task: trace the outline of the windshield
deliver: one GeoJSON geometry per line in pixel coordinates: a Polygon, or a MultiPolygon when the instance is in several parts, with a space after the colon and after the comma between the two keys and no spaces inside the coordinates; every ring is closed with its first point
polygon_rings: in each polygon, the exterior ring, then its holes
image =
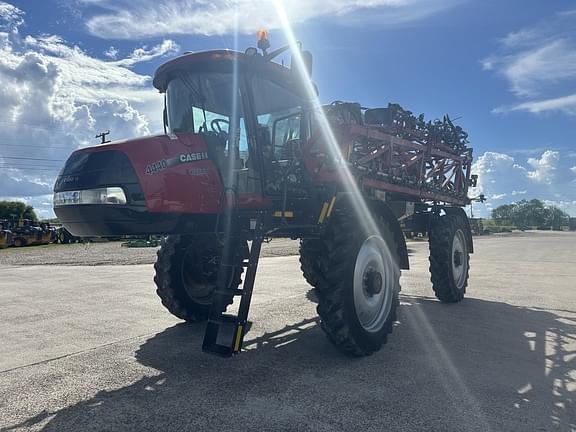
{"type": "MultiPolygon", "coordinates": [[[[168,127],[171,132],[180,133],[184,132],[197,133],[204,131],[208,128],[213,120],[220,119],[228,121],[232,115],[234,98],[232,78],[230,74],[183,74],[170,81],[167,88],[167,115],[168,127]]],[[[238,109],[239,96],[236,100],[238,109]]]]}
{"type": "Polygon", "coordinates": [[[245,124],[243,114],[239,89],[233,90],[233,78],[231,74],[222,74],[210,73],[204,74],[190,73],[181,75],[171,80],[167,87],[166,98],[167,129],[172,133],[203,133],[212,132],[227,135],[230,131],[230,125],[235,123],[237,130],[235,135],[239,140],[239,148],[241,152],[247,151],[247,144],[245,124]]]}

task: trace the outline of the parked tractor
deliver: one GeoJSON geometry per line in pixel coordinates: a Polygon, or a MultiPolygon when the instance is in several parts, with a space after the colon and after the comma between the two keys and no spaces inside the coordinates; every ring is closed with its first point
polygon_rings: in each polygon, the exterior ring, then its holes
{"type": "Polygon", "coordinates": [[[55,233],[48,223],[38,223],[38,222],[26,219],[19,219],[12,222],[11,226],[13,241],[13,245],[17,247],[37,245],[45,245],[55,241],[55,233]]]}
{"type": "Polygon", "coordinates": [[[55,230],[55,238],[54,242],[56,243],[65,244],[69,244],[79,242],[81,241],[81,239],[72,235],[65,227],[57,227],[55,230]]]}
{"type": "Polygon", "coordinates": [[[13,245],[13,237],[12,232],[9,228],[9,222],[6,220],[0,220],[0,249],[3,249],[9,247],[13,245]]]}
{"type": "Polygon", "coordinates": [[[304,277],[316,289],[321,326],[331,343],[350,356],[365,356],[380,350],[392,331],[399,303],[400,271],[409,268],[407,248],[399,220],[410,219],[413,230],[429,233],[431,285],[437,297],[445,303],[458,303],[465,296],[469,271],[469,255],[474,250],[469,222],[462,208],[471,202],[466,193],[476,180],[470,173],[472,154],[465,132],[447,117],[430,123],[395,104],[371,110],[356,103],[337,102],[320,107],[311,77],[312,54],[289,46],[271,52],[264,33],[257,48],[249,48],[244,53],[226,50],[188,53],[165,63],[157,70],[152,84],[165,96],[164,120],[165,134],[79,149],[69,157],[54,186],[54,211],[67,229],[76,236],[167,235],[154,266],[156,291],[163,305],[175,316],[190,322],[207,322],[202,350],[226,357],[240,352],[247,327],[248,314],[262,242],[274,238],[300,239],[300,262],[304,277]],[[290,68],[272,60],[290,48],[293,56],[290,68]],[[236,312],[225,312],[237,297],[236,312]]]}

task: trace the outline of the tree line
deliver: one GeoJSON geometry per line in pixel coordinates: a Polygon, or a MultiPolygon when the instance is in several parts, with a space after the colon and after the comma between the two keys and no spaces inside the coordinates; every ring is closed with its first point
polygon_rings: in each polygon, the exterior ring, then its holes
{"type": "Polygon", "coordinates": [[[550,229],[559,230],[564,226],[569,225],[569,215],[560,209],[554,206],[548,206],[536,198],[531,200],[523,200],[518,202],[500,206],[492,210],[492,218],[497,225],[511,225],[521,229],[535,228],[540,229],[550,229]]]}
{"type": "Polygon", "coordinates": [[[37,221],[38,218],[32,206],[26,204],[21,202],[13,201],[0,201],[0,219],[27,219],[37,221]]]}

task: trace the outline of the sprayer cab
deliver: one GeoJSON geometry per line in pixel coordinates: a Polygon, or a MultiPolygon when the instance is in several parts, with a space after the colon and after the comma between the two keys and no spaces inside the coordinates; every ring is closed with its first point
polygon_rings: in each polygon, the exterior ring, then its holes
{"type": "Polygon", "coordinates": [[[217,164],[224,183],[227,184],[232,171],[245,168],[257,170],[267,163],[261,156],[278,150],[285,133],[297,134],[296,127],[309,103],[303,81],[304,77],[294,69],[272,62],[271,57],[274,53],[267,55],[258,53],[253,47],[244,53],[229,51],[216,51],[185,55],[175,59],[159,68],[154,79],[154,86],[165,95],[164,124],[167,134],[200,134],[207,143],[211,159],[217,164]]]}
{"type": "Polygon", "coordinates": [[[310,104],[305,81],[311,68],[311,56],[304,53],[306,73],[271,61],[289,48],[282,48],[271,53],[250,47],[245,53],[221,50],[185,54],[164,64],[155,73],[153,84],[165,97],[163,117],[165,134],[81,149],[72,154],[58,177],[54,190],[54,210],[58,217],[73,234],[85,236],[112,236],[130,234],[168,234],[213,229],[214,217],[222,211],[222,194],[234,185],[236,205],[241,209],[267,209],[273,204],[265,191],[274,189],[270,167],[287,152],[287,148],[299,140],[304,115],[310,104]]]}

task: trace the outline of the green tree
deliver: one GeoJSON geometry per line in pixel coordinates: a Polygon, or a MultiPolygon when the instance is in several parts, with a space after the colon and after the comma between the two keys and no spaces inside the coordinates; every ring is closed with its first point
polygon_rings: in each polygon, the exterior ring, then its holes
{"type": "Polygon", "coordinates": [[[36,221],[38,219],[33,207],[21,202],[13,201],[0,201],[0,219],[28,219],[36,221]]]}
{"type": "Polygon", "coordinates": [[[529,201],[525,200],[515,203],[500,206],[492,211],[492,217],[498,225],[513,225],[521,229],[530,227],[560,229],[567,222],[568,215],[557,207],[544,205],[540,200],[534,199],[529,201]]]}
{"type": "Polygon", "coordinates": [[[545,227],[550,227],[555,230],[559,230],[565,225],[569,225],[569,215],[558,208],[553,206],[547,208],[545,227]]]}
{"type": "Polygon", "coordinates": [[[492,219],[499,225],[508,225],[512,224],[513,215],[516,204],[506,204],[508,205],[503,205],[496,208],[492,210],[492,219]]]}

